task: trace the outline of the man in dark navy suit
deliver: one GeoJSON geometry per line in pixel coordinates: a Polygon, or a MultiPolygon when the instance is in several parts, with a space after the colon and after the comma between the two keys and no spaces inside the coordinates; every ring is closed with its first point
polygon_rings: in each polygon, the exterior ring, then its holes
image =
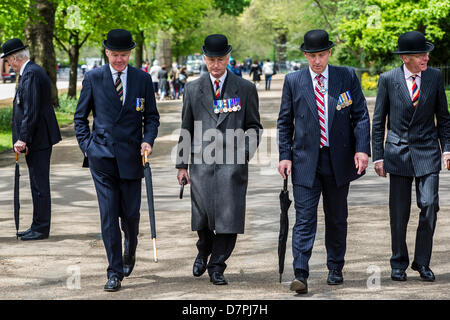
{"type": "Polygon", "coordinates": [[[285,171],[292,176],[296,214],[296,222],[294,226],[292,240],[295,278],[289,289],[298,293],[308,293],[307,279],[309,275],[308,262],[311,256],[317,225],[317,209],[319,200],[322,193],[325,218],[325,244],[327,252],[327,265],[329,272],[327,283],[331,285],[341,284],[343,280],[342,271],[346,249],[347,219],[348,214],[347,199],[349,183],[363,175],[367,166],[370,153],[370,130],[369,117],[365,99],[362,93],[358,79],[352,69],[327,65],[334,44],[329,40],[328,32],[321,30],[311,30],[305,34],[301,49],[310,64],[308,68],[287,75],[285,79],[278,122],[279,140],[279,172],[286,180],[285,171]]]}
{"type": "Polygon", "coordinates": [[[413,270],[418,271],[423,281],[435,281],[435,276],[429,266],[431,260],[433,237],[439,209],[439,172],[441,168],[441,151],[443,151],[443,162],[450,161],[450,117],[441,74],[439,70],[427,67],[429,56],[435,45],[426,41],[425,36],[416,30],[399,35],[398,48],[394,53],[399,54],[404,65],[380,75],[373,121],[372,139],[374,167],[379,176],[384,177],[389,173],[390,183],[389,207],[392,244],[391,269],[391,279],[395,281],[407,281],[406,270],[410,264],[406,241],[407,224],[410,216],[412,183],[415,179],[417,204],[421,208],[416,238],[414,258],[411,266],[413,270]],[[386,119],[388,132],[385,139],[386,119]]]}
{"type": "Polygon", "coordinates": [[[107,38],[103,43],[109,63],[86,74],[74,118],[76,135],[85,159],[83,166],[89,166],[97,192],[101,219],[102,236],[107,254],[109,265],[107,271],[108,280],[104,288],[106,292],[120,290],[122,278],[130,275],[134,266],[140,215],[141,193],[141,184],[143,176],[143,168],[141,158],[145,150],[151,155],[153,144],[158,132],[159,116],[156,106],[153,84],[150,75],[128,65],[132,49],[136,46],[129,31],[115,28],[108,33],[107,38]],[[119,217],[121,218],[121,227],[125,236],[124,253],[122,257],[122,244],[119,217]],[[90,131],[88,117],[92,110],[94,120],[92,132],[90,131]]]}
{"type": "Polygon", "coordinates": [[[2,56],[19,76],[19,81],[13,105],[12,134],[14,149],[16,153],[26,152],[26,161],[28,166],[33,204],[33,221],[31,226],[28,230],[18,233],[22,240],[36,240],[48,238],[50,230],[51,212],[51,201],[49,176],[50,170],[50,161],[52,150],[52,146],[61,140],[60,132],[51,100],[51,85],[49,77],[41,67],[29,60],[30,54],[20,39],[15,38],[5,42],[2,47],[2,56]]]}

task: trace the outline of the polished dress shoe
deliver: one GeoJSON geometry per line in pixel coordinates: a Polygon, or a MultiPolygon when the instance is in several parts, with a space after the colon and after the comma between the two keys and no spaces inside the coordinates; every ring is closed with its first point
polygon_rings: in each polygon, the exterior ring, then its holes
{"type": "Polygon", "coordinates": [[[118,291],[121,287],[121,282],[117,276],[114,275],[110,277],[104,287],[104,290],[109,292],[113,292],[118,291]]]}
{"type": "Polygon", "coordinates": [[[18,232],[17,231],[17,236],[20,237],[21,237],[29,233],[30,231],[31,233],[31,228],[28,229],[24,231],[18,232]]]}
{"type": "Polygon", "coordinates": [[[135,263],[135,256],[124,254],[123,259],[123,269],[124,277],[128,277],[131,273],[134,267],[135,263]]]}
{"type": "Polygon", "coordinates": [[[225,278],[223,274],[224,273],[217,272],[213,272],[210,276],[210,281],[215,285],[227,285],[228,283],[225,278]]]}
{"type": "Polygon", "coordinates": [[[328,285],[339,285],[343,283],[343,278],[342,271],[336,270],[330,270],[328,275],[327,282],[328,285]]]}
{"type": "Polygon", "coordinates": [[[391,279],[395,281],[407,281],[407,276],[405,270],[401,269],[392,269],[391,275],[391,279]]]}
{"type": "Polygon", "coordinates": [[[48,234],[45,234],[34,231],[31,231],[25,234],[25,235],[21,237],[21,240],[25,241],[34,240],[39,240],[46,239],[49,237],[48,234]]]}
{"type": "Polygon", "coordinates": [[[207,266],[207,258],[202,256],[198,255],[196,259],[195,260],[193,267],[193,274],[195,277],[199,277],[205,273],[207,266]]]}
{"type": "Polygon", "coordinates": [[[413,262],[412,266],[410,267],[414,270],[419,272],[420,274],[421,279],[424,281],[432,282],[435,281],[435,277],[434,274],[431,269],[427,266],[422,266],[417,264],[413,262]]]}
{"type": "Polygon", "coordinates": [[[294,291],[298,294],[304,294],[308,293],[308,290],[307,279],[303,277],[297,277],[291,282],[290,289],[292,291],[294,291]]]}

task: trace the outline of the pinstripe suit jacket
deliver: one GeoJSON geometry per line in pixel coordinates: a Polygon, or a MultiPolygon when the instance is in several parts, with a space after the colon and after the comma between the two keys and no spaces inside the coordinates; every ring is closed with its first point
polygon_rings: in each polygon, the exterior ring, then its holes
{"type": "MultiPolygon", "coordinates": [[[[355,152],[364,152],[370,155],[370,121],[365,99],[362,93],[359,81],[353,69],[329,65],[328,97],[328,125],[330,152],[333,170],[337,185],[341,186],[360,177],[354,163],[355,152]],[[353,103],[349,106],[340,110],[336,110],[339,94],[350,91],[353,103]]],[[[286,75],[284,83],[280,111],[277,125],[279,136],[279,160],[293,160],[292,180],[293,184],[297,184],[311,188],[314,182],[319,157],[320,143],[320,128],[314,91],[309,69],[308,68],[286,75]]]]}
{"type": "Polygon", "coordinates": [[[422,74],[418,107],[414,110],[404,75],[403,65],[388,72],[384,73],[380,76],[373,120],[372,135],[373,161],[384,159],[385,172],[403,176],[413,176],[418,177],[441,171],[441,146],[443,151],[450,151],[450,116],[440,71],[433,68],[428,68],[422,74]],[[386,141],[384,145],[386,118],[388,119],[386,141]]]}
{"type": "Polygon", "coordinates": [[[61,137],[53,106],[51,100],[51,86],[49,77],[44,70],[38,65],[30,61],[25,67],[19,83],[13,104],[13,110],[12,133],[13,144],[18,140],[26,142],[30,151],[46,149],[60,141],[61,137]]]}

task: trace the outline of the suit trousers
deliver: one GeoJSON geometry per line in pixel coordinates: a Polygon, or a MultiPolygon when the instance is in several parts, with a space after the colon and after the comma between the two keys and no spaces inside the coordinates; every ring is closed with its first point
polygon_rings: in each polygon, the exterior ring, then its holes
{"type": "Polygon", "coordinates": [[[325,245],[327,253],[327,268],[330,270],[337,270],[341,271],[344,265],[344,258],[346,250],[347,224],[348,208],[347,203],[347,199],[349,188],[349,184],[338,187],[333,174],[330,161],[329,148],[323,147],[320,152],[318,168],[312,188],[294,184],[293,188],[296,213],[296,220],[293,230],[292,240],[293,262],[294,272],[296,277],[300,276],[308,278],[309,274],[309,260],[311,256],[317,228],[317,209],[321,194],[323,198],[323,206],[325,217],[325,245]]]}
{"type": "Polygon", "coordinates": [[[439,173],[434,173],[421,177],[413,177],[401,176],[390,174],[389,208],[390,212],[390,219],[392,247],[392,255],[390,262],[392,268],[405,270],[409,265],[409,256],[406,241],[407,225],[410,218],[412,183],[415,179],[417,205],[420,209],[419,222],[416,234],[414,260],[418,265],[429,266],[431,258],[433,237],[437,219],[437,213],[439,210],[439,199],[438,195],[439,181],[439,173]]]}
{"type": "Polygon", "coordinates": [[[208,273],[210,275],[215,272],[223,273],[227,266],[225,262],[230,256],[235,246],[237,238],[237,234],[217,234],[207,228],[197,231],[199,239],[196,244],[200,256],[206,257],[211,256],[207,265],[208,273]]]}
{"type": "Polygon", "coordinates": [[[120,178],[116,161],[116,159],[102,159],[101,162],[106,162],[104,168],[114,168],[114,171],[108,170],[103,171],[95,168],[100,168],[98,165],[91,167],[91,172],[94,182],[97,194],[101,220],[101,226],[102,236],[106,251],[109,265],[107,269],[107,274],[108,278],[115,274],[121,281],[123,277],[122,239],[121,228],[124,233],[124,254],[135,255],[138,239],[140,214],[141,194],[141,179],[129,180],[120,178]],[[121,222],[119,227],[119,217],[121,222]]]}
{"type": "Polygon", "coordinates": [[[49,177],[50,173],[50,160],[52,151],[52,147],[46,148],[48,149],[30,151],[26,158],[29,174],[32,198],[33,206],[33,221],[31,226],[31,230],[34,231],[49,235],[51,218],[51,206],[50,183],[49,177]]]}

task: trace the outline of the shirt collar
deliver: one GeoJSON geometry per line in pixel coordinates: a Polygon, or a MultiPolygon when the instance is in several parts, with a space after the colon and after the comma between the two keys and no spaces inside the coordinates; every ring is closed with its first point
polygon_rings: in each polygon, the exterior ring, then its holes
{"type": "Polygon", "coordinates": [[[26,66],[30,61],[31,60],[27,60],[22,66],[20,70],[19,76],[20,75],[21,77],[23,73],[26,66]]]}
{"type": "MultiPolygon", "coordinates": [[[[321,73],[324,78],[327,79],[328,79],[329,73],[328,65],[327,65],[324,71],[321,73]]],[[[318,74],[314,72],[311,68],[310,66],[309,69],[312,79],[314,80],[317,75],[318,77],[318,74]]]]}
{"type": "MultiPolygon", "coordinates": [[[[118,73],[118,71],[114,69],[111,65],[110,63],[109,65],[112,75],[117,75],[118,73]]],[[[122,71],[122,75],[126,75],[127,74],[128,66],[122,71]]]]}
{"type": "Polygon", "coordinates": [[[420,79],[421,77],[421,72],[414,74],[416,73],[413,73],[407,69],[406,65],[404,65],[404,71],[405,79],[407,79],[411,77],[413,75],[417,75],[420,79]]]}
{"type": "MultiPolygon", "coordinates": [[[[227,70],[225,70],[225,73],[218,79],[220,82],[220,86],[223,85],[224,82],[227,75],[227,70]]],[[[209,73],[210,77],[210,78],[213,84],[214,84],[214,83],[216,79],[217,78],[215,78],[210,74],[209,73]]]]}

